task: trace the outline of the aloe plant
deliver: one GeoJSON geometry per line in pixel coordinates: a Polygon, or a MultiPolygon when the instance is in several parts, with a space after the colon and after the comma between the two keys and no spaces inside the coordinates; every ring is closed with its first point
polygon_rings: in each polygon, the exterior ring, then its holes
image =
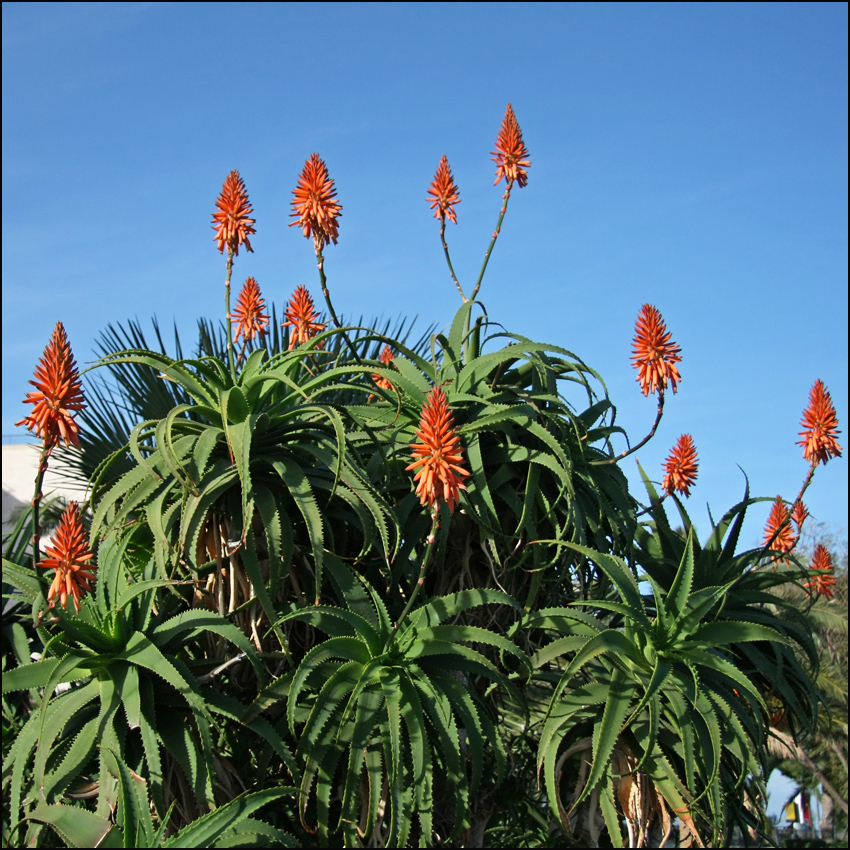
{"type": "MultiPolygon", "coordinates": [[[[451,281],[463,301],[444,331],[413,339],[406,323],[343,323],[331,302],[330,246],[338,242],[340,205],[326,164],[316,153],[306,162],[291,204],[299,231],[312,241],[330,328],[302,283],[286,307],[282,326],[252,277],[231,311],[231,283],[236,262],[257,228],[243,180],[232,171],[216,203],[214,239],[225,261],[225,320],[200,319],[196,351],[186,352],[176,334],[170,353],[157,323],[150,345],[137,321],[107,328],[88,376],[87,411],[67,338],[39,367],[33,415],[23,421],[43,443],[42,453],[89,485],[88,497],[40,556],[40,495],[4,548],[3,839],[32,846],[460,846],[657,845],[677,817],[693,843],[708,845],[727,840],[732,825],[762,829],[763,776],[772,714],[780,703],[793,733],[805,734],[818,721],[817,660],[806,619],[780,590],[811,578],[775,532],[752,551],[738,548],[750,490],[700,542],[680,499],[696,481],[696,442],[684,434],[668,460],[662,495],[646,476],[647,507],[631,493],[620,462],[654,437],[683,359],[655,306],[640,309],[633,358],[642,392],[658,396],[655,421],[642,439],[629,441],[602,378],[574,352],[510,332],[490,317],[478,295],[514,190],[528,184],[529,153],[510,105],[496,143],[497,178],[507,183],[480,273],[471,286],[456,275],[444,234],[460,197],[445,156],[429,190],[451,281]],[[674,502],[684,528],[674,530],[665,511],[674,502]]],[[[798,502],[820,462],[839,452],[830,397],[821,385],[803,435],[809,468],[798,502]]]]}

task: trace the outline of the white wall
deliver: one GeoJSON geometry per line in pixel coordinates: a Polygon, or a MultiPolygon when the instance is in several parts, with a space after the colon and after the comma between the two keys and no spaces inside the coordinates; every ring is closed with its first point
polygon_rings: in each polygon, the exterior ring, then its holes
{"type": "MultiPolygon", "coordinates": [[[[31,503],[41,446],[30,444],[28,445],[2,445],[2,520],[4,531],[10,526],[9,520],[24,506],[31,503]]],[[[85,497],[85,492],[82,488],[71,486],[49,465],[42,488],[44,497],[55,496],[62,496],[68,500],[82,501],[85,497]]],[[[57,447],[53,455],[61,453],[62,449],[57,447]]]]}

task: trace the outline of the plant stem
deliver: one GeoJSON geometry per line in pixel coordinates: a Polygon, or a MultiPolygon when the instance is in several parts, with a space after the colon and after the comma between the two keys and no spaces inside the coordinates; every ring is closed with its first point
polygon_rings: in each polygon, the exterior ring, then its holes
{"type": "Polygon", "coordinates": [[[812,464],[807,475],[795,500],[794,504],[802,500],[803,495],[811,483],[817,466],[817,462],[812,464]]]}
{"type": "Polygon", "coordinates": [[[660,390],[658,396],[658,401],[656,417],[652,427],[648,434],[637,444],[621,453],[620,455],[600,461],[590,461],[590,465],[603,465],[616,463],[631,454],[635,452],[648,442],[655,434],[663,414],[664,402],[664,391],[660,390]]]}
{"type": "Polygon", "coordinates": [[[43,480],[48,467],[48,459],[54,446],[45,440],[41,451],[38,470],[36,475],[34,493],[32,501],[33,513],[32,527],[33,531],[32,541],[33,547],[33,566],[37,566],[40,560],[40,550],[39,546],[41,533],[40,520],[40,503],[43,496],[42,489],[43,480]]]}
{"type": "Polygon", "coordinates": [[[231,248],[228,252],[228,257],[226,271],[225,296],[226,312],[227,349],[229,366],[232,377],[235,383],[236,375],[234,357],[232,333],[232,324],[230,304],[231,282],[234,255],[231,248]]]}
{"type": "Polygon", "coordinates": [[[326,278],[323,267],[324,261],[321,243],[317,238],[314,243],[321,286],[323,295],[332,319],[335,325],[342,333],[342,335],[348,347],[358,364],[362,366],[362,361],[344,329],[343,329],[332,304],[326,278]]]}
{"type": "Polygon", "coordinates": [[[444,251],[450,274],[461,296],[463,302],[465,303],[470,299],[467,299],[455,274],[449,253],[449,249],[445,239],[445,233],[446,223],[445,214],[443,214],[441,221],[440,238],[444,251]]]}
{"type": "Polygon", "coordinates": [[[494,246],[499,235],[503,220],[506,213],[513,182],[513,180],[509,180],[503,198],[503,204],[501,208],[497,225],[486,253],[478,279],[469,299],[474,300],[478,294],[488,262],[494,246]]]}
{"type": "Polygon", "coordinates": [[[424,583],[425,575],[433,550],[437,532],[439,528],[439,507],[437,504],[432,513],[432,524],[430,532],[426,540],[426,549],[420,567],[418,580],[408,601],[385,644],[384,651],[386,652],[400,626],[411,609],[424,583]]]}

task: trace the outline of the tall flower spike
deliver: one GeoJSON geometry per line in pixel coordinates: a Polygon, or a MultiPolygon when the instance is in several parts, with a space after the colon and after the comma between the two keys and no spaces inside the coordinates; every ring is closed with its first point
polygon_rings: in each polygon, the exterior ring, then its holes
{"type": "Polygon", "coordinates": [[[216,203],[217,211],[213,213],[213,228],[216,232],[214,236],[219,250],[224,254],[225,248],[237,256],[239,247],[243,243],[248,251],[253,252],[248,237],[256,232],[253,226],[255,220],[249,217],[252,211],[244,183],[238,171],[233,170],[227,177],[216,203]]]}
{"type": "Polygon", "coordinates": [[[265,312],[265,303],[261,295],[259,285],[253,277],[248,277],[243,285],[231,318],[234,326],[234,341],[238,341],[240,335],[244,335],[246,343],[256,337],[262,339],[266,334],[269,321],[269,317],[265,312]]]}
{"type": "MultiPolygon", "coordinates": [[[[395,357],[393,350],[387,343],[383,348],[378,358],[380,362],[386,366],[390,364],[395,357]]],[[[375,372],[372,376],[374,383],[380,388],[386,390],[391,390],[393,385],[390,380],[375,372]]]]}
{"type": "MultiPolygon", "coordinates": [[[[777,496],[773,504],[764,532],[763,545],[775,551],[788,554],[796,547],[797,539],[793,532],[787,507],[781,497],[777,496]]],[[[775,560],[781,563],[788,563],[788,559],[778,556],[775,560]]]]}
{"type": "Polygon", "coordinates": [[[326,325],[317,321],[319,314],[315,309],[314,303],[308,291],[303,285],[298,285],[290,300],[284,313],[286,321],[282,323],[282,327],[291,326],[289,345],[289,350],[307,341],[325,329],[326,325]]]}
{"type": "Polygon", "coordinates": [[[79,601],[86,593],[91,591],[91,584],[95,579],[94,570],[98,568],[89,562],[94,557],[93,553],[89,550],[87,536],[84,529],[77,502],[71,501],[62,516],[51,545],[44,546],[47,557],[39,562],[38,567],[56,570],[48,595],[49,607],[54,607],[57,597],[62,607],[66,608],[68,596],[72,597],[76,611],[80,611],[79,601]]]}
{"type": "Polygon", "coordinates": [[[338,219],[341,214],[342,207],[336,200],[336,190],[325,163],[316,152],[306,161],[293,194],[291,217],[298,219],[289,226],[300,226],[305,237],[313,236],[317,251],[330,242],[337,243],[338,233],[338,219]]]}
{"type": "Polygon", "coordinates": [[[832,561],[828,551],[822,544],[818,544],[815,549],[813,561],[808,568],[819,572],[805,583],[810,595],[821,595],[828,599],[833,598],[834,593],[832,589],[836,583],[834,578],[832,561]]]}
{"type": "Polygon", "coordinates": [[[689,491],[696,481],[698,468],[698,460],[696,447],[690,434],[682,434],[668,456],[664,465],[665,476],[662,483],[662,488],[672,495],[674,491],[689,497],[689,491]]]}
{"type": "Polygon", "coordinates": [[[467,489],[462,480],[470,474],[463,466],[463,449],[455,429],[447,398],[441,387],[434,387],[423,405],[419,428],[416,433],[421,442],[411,444],[414,460],[406,469],[410,470],[421,467],[413,479],[418,482],[416,492],[422,505],[428,504],[431,508],[444,501],[452,512],[459,499],[459,489],[467,489]]]}
{"type": "Polygon", "coordinates": [[[651,392],[662,392],[666,389],[668,380],[675,394],[678,384],[682,379],[674,363],[681,362],[681,349],[673,342],[659,311],[651,304],[644,304],[636,321],[632,360],[639,373],[637,379],[640,383],[642,392],[646,396],[651,392]]]}
{"type": "Polygon", "coordinates": [[[522,187],[527,186],[527,174],[526,167],[530,166],[529,153],[523,141],[521,129],[518,124],[512,107],[509,102],[499,132],[496,143],[497,150],[492,152],[493,160],[497,165],[495,185],[504,177],[509,186],[515,181],[522,187]]]}
{"type": "Polygon", "coordinates": [[[459,192],[452,175],[446,156],[442,155],[440,162],[434,178],[428,190],[428,194],[433,197],[425,199],[430,203],[430,208],[435,209],[434,217],[444,220],[447,216],[453,223],[457,224],[456,212],[453,207],[460,202],[459,192]]]}
{"type": "Polygon", "coordinates": [[[837,430],[838,422],[836,412],[831,400],[830,394],[821,380],[817,380],[810,391],[809,404],[804,412],[801,424],[804,430],[798,433],[804,438],[796,443],[804,448],[804,457],[813,466],[821,462],[825,463],[833,457],[840,457],[842,450],[835,437],[841,432],[837,430]]]}
{"type": "Polygon", "coordinates": [[[24,403],[33,404],[34,408],[31,414],[15,425],[24,425],[44,442],[45,447],[55,447],[62,438],[66,446],[70,443],[79,448],[79,428],[72,415],[85,407],[85,401],[78,371],[63,324],[58,321],[51,338],[34,372],[34,380],[29,381],[37,389],[27,394],[24,403]]]}

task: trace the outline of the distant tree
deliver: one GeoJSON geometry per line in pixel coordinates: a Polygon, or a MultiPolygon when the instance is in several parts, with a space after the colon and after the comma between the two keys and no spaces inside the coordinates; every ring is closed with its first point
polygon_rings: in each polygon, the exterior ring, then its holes
{"type": "Polygon", "coordinates": [[[805,566],[811,563],[816,544],[824,545],[829,552],[835,569],[835,582],[832,599],[822,595],[811,598],[802,588],[790,585],[784,590],[787,596],[798,600],[810,622],[819,655],[820,667],[815,682],[823,697],[814,733],[795,739],[795,732],[782,717],[776,717],[777,724],[773,730],[775,760],[772,766],[797,782],[798,790],[809,790],[818,793],[818,785],[823,787],[820,829],[823,837],[834,836],[836,827],[840,830],[847,828],[848,805],[848,613],[847,540],[820,523],[803,527],[796,555],[805,566]]]}

